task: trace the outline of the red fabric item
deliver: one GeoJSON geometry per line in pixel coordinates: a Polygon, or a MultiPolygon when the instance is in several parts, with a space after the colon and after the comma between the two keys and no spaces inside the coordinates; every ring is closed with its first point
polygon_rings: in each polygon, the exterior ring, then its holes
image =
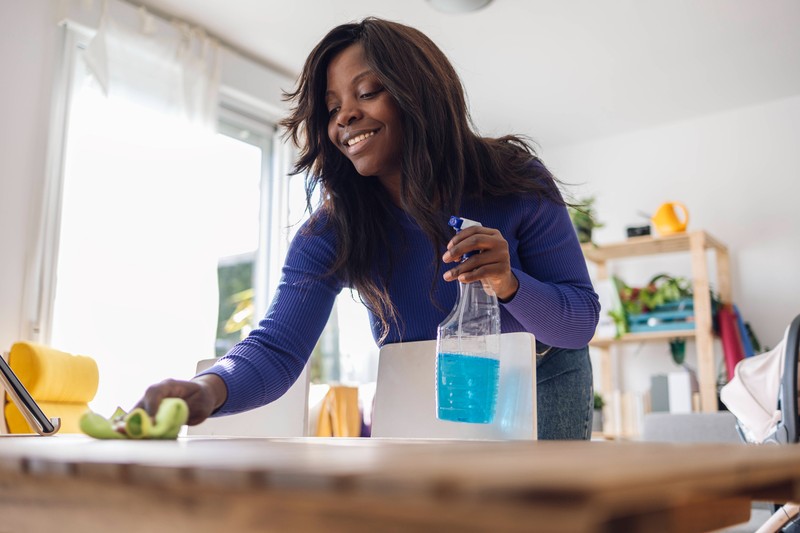
{"type": "Polygon", "coordinates": [[[744,350],[742,340],[740,335],[735,311],[731,304],[725,304],[720,309],[718,313],[718,319],[720,334],[726,366],[728,381],[733,378],[736,364],[744,358],[744,350]]]}

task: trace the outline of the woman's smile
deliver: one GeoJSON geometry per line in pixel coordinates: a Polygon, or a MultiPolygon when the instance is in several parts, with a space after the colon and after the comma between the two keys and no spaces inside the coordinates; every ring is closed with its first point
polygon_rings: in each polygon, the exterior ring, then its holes
{"type": "Polygon", "coordinates": [[[372,138],[381,130],[364,131],[351,133],[346,133],[343,137],[342,144],[345,146],[347,155],[352,156],[359,154],[369,145],[372,138]]]}
{"type": "Polygon", "coordinates": [[[364,133],[358,133],[347,135],[345,137],[344,144],[351,147],[360,142],[365,140],[375,134],[377,130],[376,131],[372,131],[364,133]]]}

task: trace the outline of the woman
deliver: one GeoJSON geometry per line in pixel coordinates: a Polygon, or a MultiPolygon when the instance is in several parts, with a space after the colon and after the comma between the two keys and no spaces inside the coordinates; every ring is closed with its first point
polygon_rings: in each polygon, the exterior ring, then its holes
{"type": "Polygon", "coordinates": [[[583,439],[591,433],[592,377],[587,345],[595,330],[599,308],[572,225],[554,179],[524,140],[515,136],[487,139],[473,133],[460,79],[443,53],[421,32],[397,23],[370,18],[333,29],[310,54],[294,92],[285,96],[294,103],[290,116],[281,123],[301,150],[294,173],[308,172],[307,195],[319,186],[322,200],[291,244],[276,296],[260,326],[210,369],[189,381],[168,380],[150,387],[139,404],[153,414],[163,397],[176,396],[188,400],[193,425],[212,415],[231,414],[269,403],[285,393],[301,372],[327,320],[335,298],[343,287],[354,287],[369,310],[374,335],[378,344],[432,339],[457,296],[457,282],[482,280],[492,286],[501,303],[502,332],[529,331],[537,337],[537,364],[539,439],[583,439]],[[482,222],[483,228],[468,228],[451,238],[446,222],[452,213],[482,222]],[[481,250],[462,263],[458,262],[463,253],[481,250]]]}

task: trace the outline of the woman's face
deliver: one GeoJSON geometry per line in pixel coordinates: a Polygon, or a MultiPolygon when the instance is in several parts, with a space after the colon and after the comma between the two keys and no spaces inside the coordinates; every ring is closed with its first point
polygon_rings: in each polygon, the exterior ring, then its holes
{"type": "Polygon", "coordinates": [[[394,98],[386,91],[364,59],[363,47],[359,44],[354,44],[345,49],[332,59],[327,69],[327,82],[326,103],[329,114],[328,135],[331,141],[353,164],[358,173],[363,176],[377,176],[390,191],[399,191],[403,142],[401,112],[394,98]]]}

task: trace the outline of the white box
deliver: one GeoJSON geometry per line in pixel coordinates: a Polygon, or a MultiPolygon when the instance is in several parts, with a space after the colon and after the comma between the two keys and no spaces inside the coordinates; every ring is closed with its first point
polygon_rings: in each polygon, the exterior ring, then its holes
{"type": "Polygon", "coordinates": [[[689,372],[683,370],[675,372],[668,373],[669,409],[670,413],[692,413],[692,392],[691,377],[689,372]]]}

